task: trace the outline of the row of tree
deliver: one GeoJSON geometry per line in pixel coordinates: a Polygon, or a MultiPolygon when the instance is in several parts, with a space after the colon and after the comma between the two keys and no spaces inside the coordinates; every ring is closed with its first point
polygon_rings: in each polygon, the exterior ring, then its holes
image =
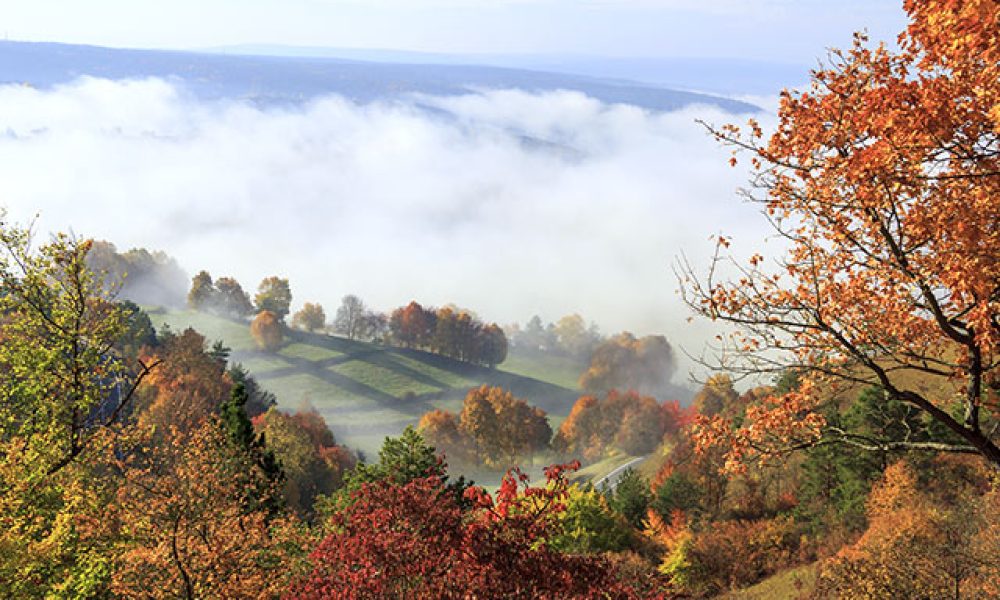
{"type": "Polygon", "coordinates": [[[507,339],[502,329],[496,324],[485,324],[468,311],[448,306],[437,309],[424,307],[412,300],[407,306],[394,309],[389,319],[389,332],[393,343],[408,348],[419,348],[462,361],[494,367],[506,359],[508,348],[507,339]]]}
{"type": "Polygon", "coordinates": [[[191,308],[203,311],[213,312],[235,318],[245,318],[266,310],[272,312],[281,322],[289,314],[292,298],[292,294],[288,280],[274,276],[268,277],[261,281],[252,303],[249,295],[234,277],[222,277],[215,281],[207,271],[202,270],[193,279],[187,298],[187,305],[191,308]]]}
{"type": "Polygon", "coordinates": [[[580,388],[592,393],[604,393],[614,389],[633,389],[641,393],[659,397],[672,396],[678,389],[670,382],[677,367],[673,349],[664,336],[652,335],[638,339],[627,331],[599,342],[592,350],[587,368],[579,378],[580,388]]]}
{"type": "Polygon", "coordinates": [[[650,396],[643,396],[634,391],[621,392],[612,390],[602,397],[588,395],[578,399],[552,441],[552,448],[561,455],[576,457],[589,461],[598,460],[614,449],[629,455],[638,456],[649,454],[662,444],[666,436],[676,435],[680,429],[690,423],[692,415],[676,401],[660,403],[650,396]]]}
{"type": "MultiPolygon", "coordinates": [[[[390,317],[369,309],[357,295],[345,295],[329,330],[348,339],[392,343],[409,348],[418,348],[465,362],[494,367],[506,359],[508,348],[506,335],[498,325],[483,323],[468,311],[449,306],[438,309],[424,307],[414,301],[393,311],[390,317]]],[[[292,296],[288,280],[270,276],[261,282],[253,302],[234,278],[224,277],[214,282],[207,271],[201,271],[193,279],[188,298],[188,307],[238,318],[267,314],[257,318],[251,328],[260,348],[274,350],[280,345],[281,338],[269,326],[272,320],[282,325],[289,312],[292,296]]],[[[291,326],[311,332],[327,329],[326,314],[321,304],[308,302],[292,316],[291,326]]]]}
{"type": "Polygon", "coordinates": [[[612,390],[602,397],[588,395],[579,398],[554,436],[545,412],[501,388],[484,385],[469,391],[458,414],[439,409],[428,412],[421,417],[418,428],[427,440],[444,453],[454,465],[478,467],[483,466],[504,469],[526,460],[530,462],[536,453],[552,450],[561,459],[595,462],[616,451],[635,456],[650,454],[693,422],[694,412],[681,406],[678,401],[657,402],[654,398],[631,391],[612,390]]]}
{"type": "Polygon", "coordinates": [[[501,388],[484,385],[469,391],[464,400],[462,410],[458,415],[439,409],[424,414],[417,427],[423,436],[454,463],[461,465],[484,465],[495,468],[507,469],[526,459],[530,461],[534,453],[548,449],[552,431],[545,412],[501,388]]]}
{"type": "Polygon", "coordinates": [[[536,315],[527,321],[523,327],[517,322],[505,328],[512,347],[523,353],[546,353],[569,357],[581,361],[588,360],[593,350],[604,339],[595,323],[587,324],[582,316],[574,313],[563,317],[554,323],[544,324],[540,316],[536,315]]]}

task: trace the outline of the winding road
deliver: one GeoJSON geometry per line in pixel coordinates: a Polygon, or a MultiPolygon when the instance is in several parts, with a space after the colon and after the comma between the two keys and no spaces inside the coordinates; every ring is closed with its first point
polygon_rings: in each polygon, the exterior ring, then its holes
{"type": "Polygon", "coordinates": [[[606,475],[598,479],[593,482],[594,489],[599,490],[614,490],[617,485],[622,474],[629,468],[645,460],[649,457],[647,456],[638,457],[616,468],[606,475]]]}

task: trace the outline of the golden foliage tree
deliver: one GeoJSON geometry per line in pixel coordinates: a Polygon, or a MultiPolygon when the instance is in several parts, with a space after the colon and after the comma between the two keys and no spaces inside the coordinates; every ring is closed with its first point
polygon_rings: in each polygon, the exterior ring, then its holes
{"type": "Polygon", "coordinates": [[[552,436],[552,431],[545,412],[537,407],[533,407],[503,388],[484,385],[468,391],[459,416],[438,409],[425,414],[420,421],[420,431],[440,450],[461,461],[474,460],[481,464],[493,467],[508,468],[515,465],[519,459],[533,457],[534,453],[546,449],[552,436]]]}
{"type": "Polygon", "coordinates": [[[251,323],[250,328],[251,334],[255,342],[260,349],[270,352],[274,352],[280,347],[283,340],[283,331],[282,326],[277,316],[270,311],[265,310],[259,313],[251,323]]]}
{"type": "Polygon", "coordinates": [[[423,414],[420,420],[417,429],[428,443],[433,446],[438,452],[442,453],[452,466],[469,462],[473,459],[473,450],[468,438],[461,429],[458,417],[453,413],[439,409],[423,414]]]}
{"type": "Polygon", "coordinates": [[[284,486],[284,496],[288,506],[302,516],[311,516],[318,495],[332,493],[342,485],[345,471],[354,466],[354,459],[348,451],[337,444],[321,415],[314,410],[300,411],[290,415],[273,408],[253,420],[255,429],[266,441],[267,447],[279,462],[285,477],[284,486]]]}
{"type": "Polygon", "coordinates": [[[881,482],[873,489],[867,504],[869,528],[856,543],[846,547],[823,565],[819,587],[824,597],[879,598],[885,597],[966,598],[995,597],[1000,565],[994,536],[1000,523],[996,512],[995,491],[982,497],[976,488],[984,483],[982,473],[966,464],[950,464],[947,468],[962,475],[931,482],[921,481],[915,469],[904,462],[898,462],[887,468],[881,482]]]}
{"type": "Polygon", "coordinates": [[[111,589],[121,597],[226,598],[274,598],[287,583],[296,555],[292,526],[280,518],[272,523],[266,511],[247,510],[247,489],[280,493],[261,484],[267,480],[245,452],[226,437],[217,419],[207,419],[187,436],[170,435],[165,443],[159,443],[139,430],[125,459],[120,460],[124,481],[110,510],[119,526],[122,551],[116,555],[111,589]]]}
{"type": "Polygon", "coordinates": [[[583,458],[588,461],[597,460],[612,448],[616,448],[628,454],[639,455],[649,453],[659,445],[668,429],[673,429],[675,416],[669,405],[661,405],[653,398],[631,391],[623,393],[613,389],[602,398],[587,395],[578,399],[567,418],[561,425],[553,441],[553,447],[564,455],[583,458]]]}
{"type": "Polygon", "coordinates": [[[291,326],[311,332],[321,329],[326,325],[326,315],[321,305],[317,303],[310,303],[306,302],[302,308],[293,315],[291,326]]]}
{"type": "Polygon", "coordinates": [[[158,362],[160,366],[145,379],[139,390],[140,401],[137,419],[142,426],[156,429],[162,434],[172,431],[180,435],[186,435],[200,426],[209,416],[217,414],[222,401],[228,397],[230,392],[230,382],[225,376],[225,364],[205,352],[205,337],[189,328],[180,334],[167,337],[161,347],[149,350],[143,359],[158,362]]]}

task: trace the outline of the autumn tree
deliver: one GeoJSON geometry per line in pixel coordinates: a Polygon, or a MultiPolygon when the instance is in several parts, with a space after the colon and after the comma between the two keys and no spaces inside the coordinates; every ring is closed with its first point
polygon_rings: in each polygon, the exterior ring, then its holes
{"type": "Polygon", "coordinates": [[[217,299],[218,291],[215,287],[211,275],[206,271],[202,269],[192,280],[192,284],[187,297],[187,301],[188,307],[198,310],[204,310],[214,306],[217,299]]]}
{"type": "Polygon", "coordinates": [[[773,269],[758,256],[724,265],[723,254],[730,241],[720,238],[715,262],[704,277],[682,268],[686,298],[697,313],[736,326],[720,357],[727,371],[747,373],[778,372],[793,366],[805,381],[797,391],[749,406],[741,428],[718,417],[702,424],[702,441],[727,440],[732,462],[831,439],[870,449],[923,449],[975,454],[1000,467],[1000,452],[995,439],[1000,333],[1000,158],[1000,5],[989,0],[907,0],[904,5],[910,20],[895,52],[881,45],[872,49],[861,34],[849,50],[832,52],[830,66],[815,71],[808,91],[782,93],[776,130],[765,143],[762,129],[751,120],[746,135],[734,125],[712,130],[718,139],[749,155],[755,174],[747,198],[761,203],[788,249],[773,269]],[[921,410],[949,431],[955,440],[896,441],[829,430],[816,408],[821,395],[845,386],[873,386],[884,389],[886,401],[897,400],[921,410]],[[725,269],[739,273],[732,281],[722,275],[725,269]]]}
{"type": "Polygon", "coordinates": [[[446,307],[439,310],[436,315],[436,327],[431,348],[437,353],[466,362],[485,365],[492,368],[506,359],[507,353],[507,342],[506,335],[496,323],[485,324],[467,310],[457,310],[450,307],[446,307]]]}
{"type": "Polygon", "coordinates": [[[822,566],[819,591],[828,597],[892,597],[964,598],[992,597],[996,589],[996,577],[1000,564],[995,553],[995,542],[983,543],[997,528],[994,491],[982,497],[975,488],[983,485],[983,471],[955,461],[947,467],[959,476],[941,476],[935,481],[924,480],[912,466],[901,461],[890,466],[873,490],[867,504],[869,527],[857,542],[847,546],[822,566]]]}
{"type": "Polygon", "coordinates": [[[537,408],[529,406],[525,400],[514,397],[510,392],[501,388],[484,385],[468,391],[459,418],[461,431],[467,436],[482,463],[494,466],[512,466],[519,458],[528,456],[547,447],[552,434],[545,412],[537,408]]]}
{"type": "Polygon", "coordinates": [[[141,425],[157,430],[159,435],[165,435],[170,432],[183,436],[196,429],[206,419],[218,413],[221,405],[230,395],[230,383],[225,374],[225,365],[206,352],[205,337],[190,328],[179,334],[165,335],[162,345],[152,350],[142,358],[147,362],[156,361],[160,366],[146,377],[138,391],[139,399],[136,408],[136,417],[141,425]]]}
{"type": "Polygon", "coordinates": [[[681,597],[713,598],[733,589],[746,587],[795,562],[794,558],[798,553],[801,538],[791,518],[786,515],[774,518],[755,521],[732,520],[720,521],[702,529],[689,525],[660,566],[660,571],[669,577],[674,586],[673,591],[681,597]]]}
{"type": "Polygon", "coordinates": [[[484,324],[467,311],[460,311],[456,317],[457,350],[455,357],[465,362],[480,363],[480,356],[481,334],[484,324]]]}
{"type": "Polygon", "coordinates": [[[507,338],[504,332],[497,324],[493,323],[483,328],[480,334],[481,340],[479,346],[479,361],[490,368],[494,368],[506,360],[508,352],[508,343],[507,338]]]}
{"type": "Polygon", "coordinates": [[[395,309],[389,314],[387,322],[388,332],[390,337],[390,341],[396,345],[408,348],[412,347],[412,341],[409,337],[408,333],[405,328],[404,317],[404,307],[400,307],[395,309]]]}
{"type": "Polygon", "coordinates": [[[285,586],[295,549],[290,539],[276,534],[283,528],[271,521],[266,511],[247,510],[247,489],[257,489],[266,496],[256,499],[267,505],[266,495],[277,493],[267,486],[268,479],[245,451],[227,438],[216,417],[204,420],[182,443],[158,443],[139,437],[132,441],[145,451],[130,450],[119,463],[124,480],[109,512],[120,526],[122,550],[115,558],[111,590],[120,597],[169,597],[180,598],[225,597],[267,598],[275,595],[285,586]]]}
{"type": "Polygon", "coordinates": [[[254,313],[254,306],[249,297],[235,278],[229,277],[220,277],[215,283],[215,287],[217,291],[217,310],[228,316],[240,318],[248,317],[254,313]]]}
{"type": "Polygon", "coordinates": [[[254,429],[264,440],[268,450],[274,454],[284,474],[284,497],[289,507],[302,516],[311,516],[316,500],[320,495],[332,493],[343,485],[345,472],[354,466],[354,458],[346,448],[338,445],[322,417],[314,410],[299,411],[291,414],[272,408],[254,420],[254,429]]]}
{"type": "Polygon", "coordinates": [[[659,445],[665,433],[677,426],[672,420],[679,417],[670,404],[658,404],[655,399],[631,391],[624,393],[613,390],[601,398],[593,396],[584,396],[577,400],[566,419],[561,425],[553,441],[553,448],[567,456],[577,457],[590,461],[596,460],[613,448],[637,455],[649,453],[659,445]]]}
{"type": "Polygon", "coordinates": [[[303,305],[302,309],[295,313],[292,320],[292,326],[301,329],[311,332],[321,329],[326,325],[326,315],[321,305],[307,302],[303,305]]]}
{"type": "Polygon", "coordinates": [[[598,397],[588,395],[580,398],[576,401],[571,409],[570,413],[560,426],[553,440],[553,448],[560,453],[579,455],[581,460],[591,460],[599,456],[604,451],[604,423],[601,417],[598,397]]]}
{"type": "Polygon", "coordinates": [[[250,330],[255,342],[260,349],[271,352],[276,351],[281,345],[283,338],[283,331],[281,323],[275,314],[266,310],[259,313],[251,323],[250,330]]]}
{"type": "Polygon", "coordinates": [[[113,432],[133,408],[136,388],[157,364],[138,361],[121,353],[129,312],[115,305],[113,294],[85,263],[92,243],[60,234],[36,249],[31,242],[31,232],[8,224],[0,213],[0,457],[0,588],[13,597],[39,598],[78,593],[86,595],[101,593],[108,575],[107,562],[88,533],[93,517],[108,499],[108,487],[93,480],[89,463],[109,447],[113,432]]]}
{"type": "Polygon", "coordinates": [[[459,418],[453,413],[440,409],[436,409],[423,415],[420,420],[417,429],[423,437],[449,460],[452,465],[468,463],[472,461],[473,450],[468,437],[460,428],[459,418]]]}
{"type": "Polygon", "coordinates": [[[254,301],[258,312],[267,311],[272,312],[278,321],[282,321],[289,314],[292,297],[288,279],[283,279],[276,276],[270,276],[261,281],[254,301]]]}
{"type": "Polygon", "coordinates": [[[579,379],[580,387],[592,393],[604,393],[612,389],[634,389],[642,393],[661,396],[671,392],[670,381],[676,369],[676,360],[671,346],[663,336],[648,336],[638,339],[630,333],[625,332],[599,343],[592,352],[589,365],[579,379]]]}
{"type": "Polygon", "coordinates": [[[392,336],[395,341],[407,348],[418,347],[426,347],[430,345],[436,326],[436,314],[434,310],[425,308],[415,301],[411,301],[407,306],[395,310],[391,315],[389,325],[392,336]]]}
{"type": "Polygon", "coordinates": [[[614,446],[631,455],[641,455],[651,452],[662,442],[667,429],[667,414],[663,407],[652,398],[647,396],[639,396],[637,400],[627,395],[631,405],[623,412],[620,423],[611,442],[614,446]]]}
{"type": "Polygon", "coordinates": [[[443,307],[436,312],[435,327],[431,343],[433,351],[438,354],[454,358],[461,359],[460,350],[461,346],[460,315],[450,307],[443,307]]]}
{"type": "Polygon", "coordinates": [[[487,397],[487,393],[474,393],[478,390],[470,390],[463,402],[463,406],[459,416],[461,430],[472,442],[478,461],[482,463],[493,460],[494,456],[486,449],[499,437],[499,426],[496,416],[496,412],[487,397]]]}

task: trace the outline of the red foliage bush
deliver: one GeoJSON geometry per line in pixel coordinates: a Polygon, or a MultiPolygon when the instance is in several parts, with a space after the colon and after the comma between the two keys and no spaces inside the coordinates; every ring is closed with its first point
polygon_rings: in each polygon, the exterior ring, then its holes
{"type": "Polygon", "coordinates": [[[626,586],[614,564],[604,557],[561,554],[540,543],[556,524],[555,515],[562,510],[567,486],[562,466],[548,469],[549,484],[544,487],[528,487],[526,477],[517,470],[507,473],[495,499],[479,488],[470,488],[466,493],[474,508],[464,512],[454,495],[447,491],[438,477],[419,478],[401,486],[385,481],[364,485],[351,497],[351,504],[333,516],[328,528],[333,532],[310,555],[313,571],[293,586],[286,598],[299,600],[342,598],[623,598],[650,597],[626,586]]]}

